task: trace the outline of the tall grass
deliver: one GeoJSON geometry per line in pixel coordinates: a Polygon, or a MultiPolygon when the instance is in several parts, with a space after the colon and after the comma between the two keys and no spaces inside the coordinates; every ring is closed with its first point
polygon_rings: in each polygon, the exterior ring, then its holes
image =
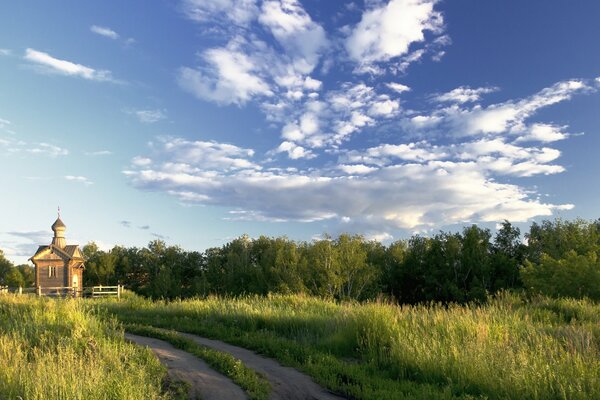
{"type": "Polygon", "coordinates": [[[24,296],[0,295],[0,399],[11,399],[43,400],[52,399],[83,399],[88,400],[103,399],[167,399],[166,394],[161,394],[161,387],[166,371],[149,351],[127,343],[123,339],[123,332],[116,321],[98,318],[85,308],[82,302],[77,300],[56,300],[24,296]]]}
{"type": "Polygon", "coordinates": [[[330,389],[361,399],[411,398],[570,399],[600,398],[600,305],[584,300],[553,300],[545,298],[526,300],[515,295],[503,294],[484,305],[453,305],[399,306],[383,303],[340,303],[302,296],[282,296],[231,298],[213,298],[165,303],[133,298],[121,303],[108,303],[104,305],[125,322],[146,324],[210,336],[255,349],[304,370],[330,389]]]}

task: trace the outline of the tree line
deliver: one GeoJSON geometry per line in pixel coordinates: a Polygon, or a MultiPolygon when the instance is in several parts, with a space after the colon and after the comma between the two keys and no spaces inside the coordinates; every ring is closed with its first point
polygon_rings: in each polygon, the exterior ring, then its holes
{"type": "Polygon", "coordinates": [[[33,267],[26,264],[18,265],[16,266],[5,257],[3,251],[0,249],[0,286],[7,286],[12,288],[33,286],[35,280],[33,267]]]}
{"type": "MultiPolygon", "coordinates": [[[[82,247],[86,262],[85,286],[122,284],[145,296],[171,299],[197,296],[284,293],[303,293],[330,298],[365,300],[385,296],[403,303],[484,301],[488,295],[500,290],[515,289],[555,296],[586,297],[600,300],[600,221],[557,220],[532,223],[522,242],[520,229],[505,221],[493,236],[490,230],[473,225],[466,227],[460,232],[440,232],[431,236],[415,235],[406,240],[398,240],[386,246],[358,235],[343,234],[336,238],[326,238],[309,242],[297,242],[284,237],[271,238],[263,236],[254,239],[242,236],[220,247],[210,248],[203,252],[189,251],[156,239],[143,248],[116,246],[108,251],[101,251],[93,241],[82,247]]],[[[3,281],[0,260],[0,286],[3,281]]]]}

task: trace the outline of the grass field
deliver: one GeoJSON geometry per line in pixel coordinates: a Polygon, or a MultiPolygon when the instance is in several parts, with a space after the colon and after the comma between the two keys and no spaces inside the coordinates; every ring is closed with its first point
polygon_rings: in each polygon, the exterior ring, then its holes
{"type": "Polygon", "coordinates": [[[235,299],[213,298],[165,303],[131,297],[125,301],[97,303],[96,307],[108,310],[124,322],[142,324],[200,334],[254,349],[301,369],[329,388],[357,399],[438,398],[541,399],[583,399],[600,398],[600,305],[585,301],[539,298],[527,301],[515,295],[504,294],[484,305],[459,305],[398,306],[382,303],[340,303],[302,296],[247,297],[235,299]]]}
{"type": "Polygon", "coordinates": [[[173,398],[173,393],[162,393],[166,371],[149,351],[124,342],[122,330],[117,322],[99,318],[89,311],[82,300],[55,300],[30,296],[2,295],[0,299],[0,399],[55,400],[161,399],[173,398]]]}

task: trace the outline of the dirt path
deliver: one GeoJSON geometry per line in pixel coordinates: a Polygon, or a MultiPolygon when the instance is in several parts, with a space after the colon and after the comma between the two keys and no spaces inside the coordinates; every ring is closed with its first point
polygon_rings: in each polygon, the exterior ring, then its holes
{"type": "Polygon", "coordinates": [[[221,351],[229,353],[234,357],[240,360],[248,367],[263,374],[270,381],[272,388],[270,399],[275,400],[309,400],[313,399],[326,400],[338,400],[344,398],[333,394],[315,383],[310,377],[290,367],[283,366],[276,361],[272,359],[261,356],[251,351],[216,340],[209,339],[185,333],[180,334],[194,341],[199,344],[221,351]]]}
{"type": "Polygon", "coordinates": [[[166,367],[171,378],[187,382],[191,385],[190,394],[190,399],[200,398],[203,400],[225,400],[248,399],[243,390],[235,384],[228,378],[213,370],[202,360],[187,352],[177,349],[167,342],[160,340],[126,333],[125,338],[130,341],[140,345],[149,347],[166,367]]]}

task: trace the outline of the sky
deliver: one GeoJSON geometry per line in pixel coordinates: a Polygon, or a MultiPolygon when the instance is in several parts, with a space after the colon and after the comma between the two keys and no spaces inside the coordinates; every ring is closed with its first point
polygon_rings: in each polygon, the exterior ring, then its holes
{"type": "Polygon", "coordinates": [[[219,246],[243,234],[281,236],[303,241],[346,232],[387,243],[416,234],[426,235],[475,223],[494,231],[498,222],[508,219],[525,231],[531,222],[556,218],[599,218],[600,78],[600,1],[367,0],[363,1],[274,0],[40,1],[24,0],[0,3],[0,248],[13,262],[26,262],[39,244],[49,244],[59,205],[68,243],[84,244],[93,241],[106,250],[115,245],[142,246],[157,238],[192,251],[219,246]]]}

